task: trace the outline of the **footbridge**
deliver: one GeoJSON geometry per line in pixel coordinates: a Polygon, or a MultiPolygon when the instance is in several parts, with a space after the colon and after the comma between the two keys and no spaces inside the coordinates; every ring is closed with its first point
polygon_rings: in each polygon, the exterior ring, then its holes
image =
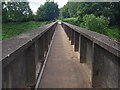
{"type": "Polygon", "coordinates": [[[5,88],[32,88],[36,89],[41,88],[120,88],[120,46],[118,42],[104,35],[81,28],[80,27],[63,22],[61,23],[55,22],[42,27],[41,27],[36,30],[31,31],[33,32],[28,32],[21,35],[2,42],[2,61],[1,59],[2,65],[2,87],[5,88]]]}

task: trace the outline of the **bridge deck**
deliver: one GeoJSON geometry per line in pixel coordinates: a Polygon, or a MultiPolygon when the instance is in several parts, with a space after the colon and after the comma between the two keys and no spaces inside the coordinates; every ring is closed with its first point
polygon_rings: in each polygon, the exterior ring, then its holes
{"type": "Polygon", "coordinates": [[[66,34],[65,33],[62,27],[60,26],[62,25],[59,25],[56,27],[55,34],[53,41],[48,58],[45,70],[43,74],[41,82],[39,87],[42,88],[90,88],[89,80],[88,80],[86,75],[82,66],[79,62],[79,60],[76,53],[73,50],[72,46],[71,46],[66,34]]]}

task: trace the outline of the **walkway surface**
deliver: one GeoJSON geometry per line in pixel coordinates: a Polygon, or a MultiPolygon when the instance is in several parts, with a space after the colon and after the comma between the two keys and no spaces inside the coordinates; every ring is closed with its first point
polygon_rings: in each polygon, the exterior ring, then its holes
{"type": "Polygon", "coordinates": [[[66,34],[63,29],[61,25],[59,25],[56,27],[55,34],[53,41],[48,58],[44,73],[43,74],[42,79],[40,84],[40,88],[90,88],[89,80],[87,78],[86,73],[85,75],[84,70],[82,66],[79,62],[78,56],[73,50],[72,46],[71,46],[66,34]]]}

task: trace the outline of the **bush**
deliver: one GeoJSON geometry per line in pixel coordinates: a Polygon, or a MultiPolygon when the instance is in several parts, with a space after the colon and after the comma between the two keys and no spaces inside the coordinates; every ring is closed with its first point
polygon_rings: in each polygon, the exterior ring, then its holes
{"type": "Polygon", "coordinates": [[[108,28],[108,26],[109,22],[106,20],[104,16],[96,17],[95,15],[91,14],[89,15],[85,15],[83,18],[83,23],[80,24],[80,26],[91,30],[94,31],[104,34],[106,34],[106,28],[108,28]]]}
{"type": "Polygon", "coordinates": [[[79,26],[79,22],[80,23],[77,18],[65,18],[67,19],[63,19],[63,21],[71,24],[79,26]]]}
{"type": "Polygon", "coordinates": [[[120,27],[116,26],[113,26],[111,27],[106,30],[107,32],[107,36],[115,38],[120,40],[120,30],[119,32],[120,28],[120,27]]]}

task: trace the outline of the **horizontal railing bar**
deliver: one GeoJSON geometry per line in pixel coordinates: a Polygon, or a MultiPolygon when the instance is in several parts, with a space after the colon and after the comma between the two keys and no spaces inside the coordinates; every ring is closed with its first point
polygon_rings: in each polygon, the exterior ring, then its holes
{"type": "Polygon", "coordinates": [[[52,38],[48,51],[44,62],[39,76],[38,75],[38,79],[37,82],[35,86],[35,90],[39,90],[38,89],[40,85],[43,74],[47,63],[48,55],[49,57],[49,52],[50,52],[53,41],[55,34],[56,31],[55,31],[52,38]]]}
{"type": "Polygon", "coordinates": [[[79,33],[88,39],[92,41],[106,50],[110,52],[118,57],[120,57],[120,48],[119,50],[120,46],[120,45],[117,40],[112,39],[107,36],[103,35],[104,34],[99,34],[99,33],[84,29],[85,28],[81,28],[77,26],[64,22],[61,23],[64,24],[75,31],[79,33]]]}

